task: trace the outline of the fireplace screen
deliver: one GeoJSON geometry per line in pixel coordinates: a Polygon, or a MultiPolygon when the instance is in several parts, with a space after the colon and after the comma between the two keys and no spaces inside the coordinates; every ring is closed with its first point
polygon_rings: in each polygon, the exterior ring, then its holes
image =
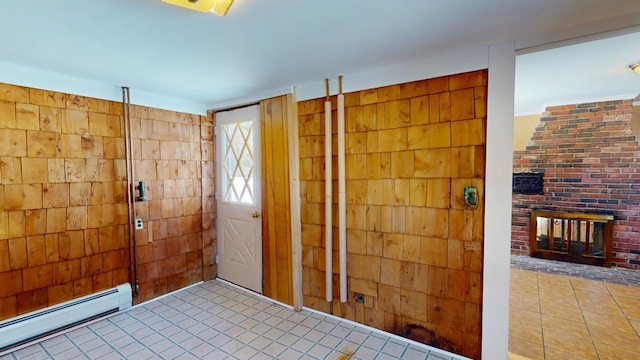
{"type": "Polygon", "coordinates": [[[531,217],[531,255],[537,257],[597,265],[610,266],[610,248],[613,225],[613,215],[582,214],[555,212],[541,212],[533,211],[531,217]]]}

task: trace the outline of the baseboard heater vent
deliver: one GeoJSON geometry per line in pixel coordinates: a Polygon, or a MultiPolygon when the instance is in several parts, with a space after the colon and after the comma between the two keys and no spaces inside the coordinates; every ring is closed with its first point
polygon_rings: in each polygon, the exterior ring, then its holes
{"type": "Polygon", "coordinates": [[[130,284],[126,283],[111,289],[103,291],[22,315],[0,322],[0,353],[6,350],[20,345],[35,339],[72,326],[104,315],[131,307],[132,303],[132,292],[130,284]]]}

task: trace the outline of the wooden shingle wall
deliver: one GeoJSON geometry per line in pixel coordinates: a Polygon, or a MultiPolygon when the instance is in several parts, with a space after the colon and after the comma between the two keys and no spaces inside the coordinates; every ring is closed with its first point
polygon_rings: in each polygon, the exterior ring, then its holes
{"type": "MultiPolygon", "coordinates": [[[[483,208],[487,71],[472,72],[345,94],[348,283],[349,301],[345,305],[338,302],[338,253],[333,254],[334,303],[325,302],[324,221],[324,99],[303,101],[298,104],[299,123],[304,305],[474,358],[479,358],[481,339],[481,310],[483,247],[483,208]],[[480,200],[476,207],[465,206],[464,191],[467,186],[476,186],[480,200]],[[353,303],[352,293],[364,293],[364,303],[353,303]]],[[[337,144],[334,137],[333,175],[337,182],[337,144]]],[[[332,98],[334,113],[333,131],[336,132],[335,97],[332,98]]],[[[337,225],[337,204],[334,204],[333,226],[337,225]]],[[[337,249],[337,228],[334,228],[333,249],[337,249]]]]}
{"type": "Polygon", "coordinates": [[[144,181],[147,192],[147,202],[136,202],[136,217],[144,219],[144,230],[137,231],[136,238],[140,295],[137,301],[143,301],[178,289],[202,280],[204,275],[207,280],[215,276],[213,264],[215,204],[213,200],[214,187],[213,144],[213,118],[138,106],[132,106],[133,156],[135,160],[136,181],[144,181]],[[203,253],[206,253],[206,262],[203,273],[203,253]]]}
{"type": "MultiPolygon", "coordinates": [[[[122,103],[0,83],[0,320],[114,286],[129,281],[128,210],[126,199],[126,171],[122,103]]],[[[140,296],[136,301],[148,299],[203,279],[203,252],[211,255],[204,272],[206,279],[214,275],[213,262],[213,169],[211,162],[202,159],[213,159],[212,119],[133,105],[132,113],[137,179],[146,182],[148,202],[137,203],[137,215],[145,220],[145,229],[136,233],[139,266],[140,296]]]]}

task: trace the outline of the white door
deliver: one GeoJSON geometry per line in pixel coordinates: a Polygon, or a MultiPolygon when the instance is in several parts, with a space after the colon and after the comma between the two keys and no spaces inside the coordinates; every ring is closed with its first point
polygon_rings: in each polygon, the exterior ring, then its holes
{"type": "Polygon", "coordinates": [[[262,250],[262,220],[261,215],[262,207],[260,157],[260,109],[258,105],[216,113],[217,194],[218,216],[218,277],[259,293],[263,293],[262,250]]]}

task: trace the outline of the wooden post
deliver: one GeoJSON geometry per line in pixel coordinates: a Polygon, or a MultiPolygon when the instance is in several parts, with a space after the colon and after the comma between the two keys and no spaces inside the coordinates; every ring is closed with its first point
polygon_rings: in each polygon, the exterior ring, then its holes
{"type": "Polygon", "coordinates": [[[287,112],[288,135],[289,139],[288,143],[289,159],[290,195],[290,225],[291,229],[292,273],[292,286],[293,304],[294,310],[298,311],[302,310],[303,303],[302,280],[302,255],[300,201],[299,141],[298,130],[297,101],[296,103],[295,88],[294,92],[286,97],[288,111],[287,112]]]}

